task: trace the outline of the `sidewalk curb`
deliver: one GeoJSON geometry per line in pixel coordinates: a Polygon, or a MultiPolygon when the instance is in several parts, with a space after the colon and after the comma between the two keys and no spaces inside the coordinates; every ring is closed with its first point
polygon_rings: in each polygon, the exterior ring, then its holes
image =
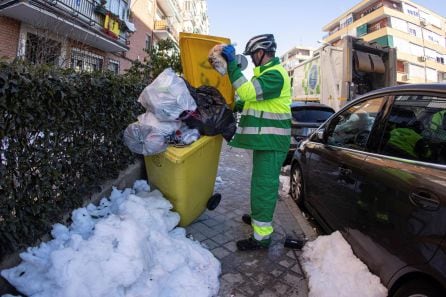
{"type": "Polygon", "coordinates": [[[290,211],[290,212],[296,220],[303,232],[307,239],[311,241],[317,238],[317,233],[304,216],[299,208],[289,195],[286,195],[281,197],[290,211]]]}

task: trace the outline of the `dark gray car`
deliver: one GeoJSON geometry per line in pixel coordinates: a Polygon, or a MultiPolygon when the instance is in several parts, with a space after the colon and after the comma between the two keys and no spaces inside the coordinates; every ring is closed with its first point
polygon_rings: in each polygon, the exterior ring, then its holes
{"type": "Polygon", "coordinates": [[[313,102],[304,102],[296,101],[291,104],[292,121],[291,142],[289,151],[286,159],[283,166],[290,164],[291,159],[298,145],[320,126],[323,123],[335,112],[333,108],[324,104],[313,102]]]}
{"type": "Polygon", "coordinates": [[[355,253],[383,283],[389,290],[389,295],[397,297],[420,296],[438,297],[446,295],[446,84],[396,86],[374,91],[352,102],[335,114],[304,142],[295,153],[291,165],[291,195],[299,205],[305,207],[327,231],[339,230],[351,245],[355,253]]]}

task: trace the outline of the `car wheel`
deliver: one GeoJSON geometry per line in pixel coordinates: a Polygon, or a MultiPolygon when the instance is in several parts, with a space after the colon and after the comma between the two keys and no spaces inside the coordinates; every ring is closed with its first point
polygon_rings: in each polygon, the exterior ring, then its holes
{"type": "Polygon", "coordinates": [[[426,280],[414,280],[405,283],[398,288],[392,296],[393,297],[439,297],[444,296],[445,292],[443,292],[433,283],[426,280]]]}
{"type": "Polygon", "coordinates": [[[292,199],[295,201],[298,206],[302,207],[303,205],[303,183],[302,172],[300,166],[296,164],[294,164],[291,169],[290,178],[290,190],[292,199]]]}

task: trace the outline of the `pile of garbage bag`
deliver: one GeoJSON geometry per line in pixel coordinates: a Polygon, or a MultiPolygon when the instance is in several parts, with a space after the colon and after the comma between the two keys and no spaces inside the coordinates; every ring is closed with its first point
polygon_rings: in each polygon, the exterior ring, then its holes
{"type": "Polygon", "coordinates": [[[124,132],[124,142],[132,152],[146,156],[161,153],[171,144],[182,146],[190,144],[197,140],[202,135],[216,135],[221,134],[228,142],[236,131],[236,121],[232,111],[216,88],[208,86],[202,86],[198,88],[194,88],[184,79],[175,74],[171,68],[167,68],[150,84],[145,88],[138,98],[138,102],[142,104],[147,111],[137,117],[137,121],[128,125],[124,132]]]}
{"type": "Polygon", "coordinates": [[[196,110],[192,112],[184,112],[181,118],[189,127],[198,129],[199,132],[203,135],[214,135],[221,134],[227,141],[231,140],[236,130],[236,119],[231,109],[227,106],[224,98],[217,89],[209,86],[202,86],[198,88],[195,88],[187,84],[191,95],[195,100],[198,106],[196,110]]]}
{"type": "Polygon", "coordinates": [[[145,88],[138,98],[138,102],[142,104],[147,110],[155,114],[158,119],[162,121],[175,121],[184,110],[195,110],[197,106],[194,100],[190,94],[185,84],[184,80],[177,76],[171,68],[167,68],[149,85],[145,88]]]}

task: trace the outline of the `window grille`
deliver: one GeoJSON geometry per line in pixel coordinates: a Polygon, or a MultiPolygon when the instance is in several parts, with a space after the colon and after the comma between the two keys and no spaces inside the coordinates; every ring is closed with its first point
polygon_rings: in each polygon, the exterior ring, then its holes
{"type": "Polygon", "coordinates": [[[113,72],[113,73],[117,74],[119,73],[119,69],[120,63],[117,61],[109,59],[107,67],[108,70],[113,72]]]}
{"type": "Polygon", "coordinates": [[[27,33],[27,36],[25,50],[25,56],[26,60],[34,64],[49,64],[58,65],[61,54],[61,43],[57,41],[31,33],[27,33]]]}
{"type": "Polygon", "coordinates": [[[103,65],[104,57],[97,55],[85,50],[81,50],[73,47],[71,54],[71,67],[77,71],[85,71],[89,72],[101,70],[103,69],[103,65]]]}

